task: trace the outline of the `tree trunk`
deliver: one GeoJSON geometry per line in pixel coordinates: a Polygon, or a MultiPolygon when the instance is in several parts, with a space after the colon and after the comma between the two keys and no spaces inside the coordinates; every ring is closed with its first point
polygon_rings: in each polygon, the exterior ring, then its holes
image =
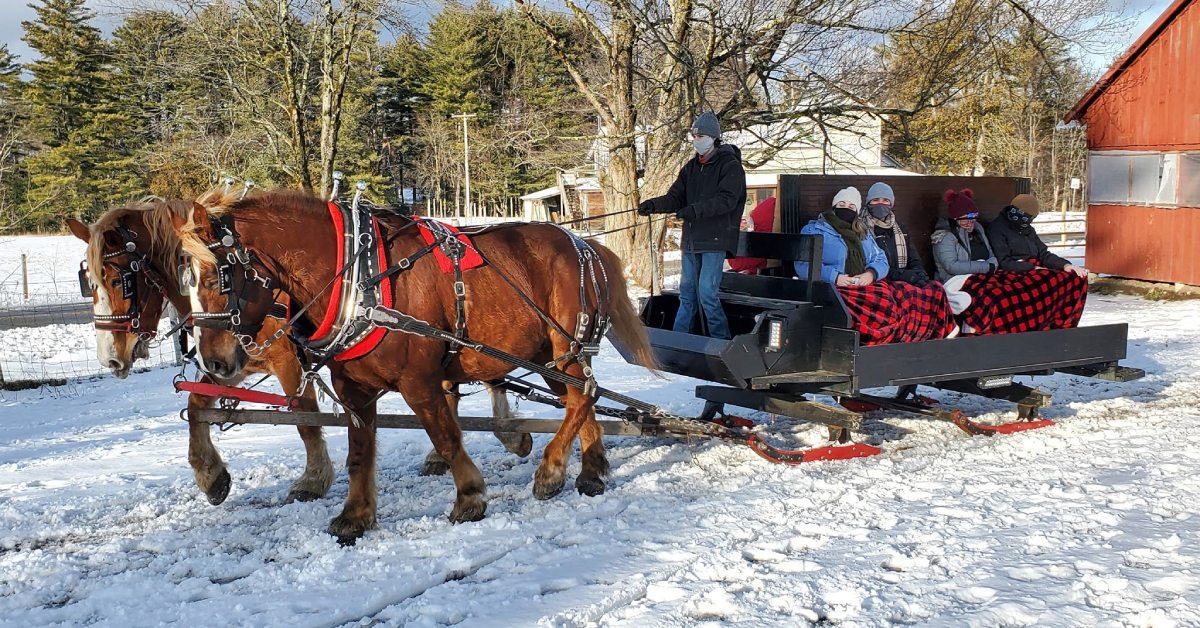
{"type": "MultiPolygon", "coordinates": [[[[638,189],[636,140],[637,132],[637,115],[633,91],[635,72],[633,52],[636,37],[635,26],[629,18],[619,17],[613,23],[611,56],[609,60],[610,69],[609,104],[613,121],[607,137],[609,161],[608,168],[600,177],[604,192],[606,212],[610,214],[636,208],[642,198],[638,189]]],[[[604,226],[606,231],[622,230],[605,235],[605,244],[625,262],[629,278],[640,286],[649,287],[659,261],[651,257],[649,249],[651,234],[647,221],[631,211],[618,215],[609,215],[605,220],[604,226]]]]}

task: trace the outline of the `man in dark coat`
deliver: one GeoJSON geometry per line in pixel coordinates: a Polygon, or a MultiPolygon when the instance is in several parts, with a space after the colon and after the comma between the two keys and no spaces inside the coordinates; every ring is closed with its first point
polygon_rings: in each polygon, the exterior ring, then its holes
{"type": "Polygon", "coordinates": [[[1031,224],[1040,211],[1040,205],[1036,198],[1029,194],[1019,194],[1001,211],[1000,215],[987,226],[988,237],[1001,269],[1016,272],[1026,272],[1040,267],[1055,270],[1072,272],[1086,278],[1088,271],[1084,268],[1073,265],[1066,260],[1050,252],[1031,224]]]}
{"type": "Polygon", "coordinates": [[[673,327],[674,331],[690,333],[698,309],[697,304],[702,308],[710,337],[727,339],[731,337],[728,322],[719,300],[718,293],[725,257],[732,257],[736,250],[740,221],[747,196],[745,174],[740,159],[740,151],[736,146],[720,143],[720,124],[712,112],[705,112],[698,117],[691,129],[691,139],[696,155],[686,163],[665,195],[643,201],[638,208],[638,214],[646,216],[655,213],[672,213],[683,221],[680,305],[673,327]]]}
{"type": "Polygon", "coordinates": [[[886,279],[921,286],[927,284],[930,280],[916,247],[898,223],[893,210],[895,200],[892,188],[887,183],[877,182],[869,188],[862,214],[864,222],[871,227],[877,244],[884,252],[889,262],[889,272],[886,279]]]}

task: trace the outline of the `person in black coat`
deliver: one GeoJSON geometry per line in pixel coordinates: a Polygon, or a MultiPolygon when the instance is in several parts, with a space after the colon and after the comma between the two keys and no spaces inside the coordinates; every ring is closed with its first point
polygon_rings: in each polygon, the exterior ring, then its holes
{"type": "Polygon", "coordinates": [[[1001,269],[1016,272],[1026,272],[1039,268],[1072,272],[1081,277],[1087,277],[1088,269],[1071,264],[1066,260],[1050,252],[1031,224],[1040,211],[1040,205],[1036,198],[1029,194],[1019,194],[1003,209],[998,217],[987,225],[987,234],[1001,269]]]}
{"type": "Polygon", "coordinates": [[[895,199],[893,190],[887,183],[877,182],[870,187],[862,214],[863,221],[872,229],[876,242],[883,250],[888,259],[889,271],[886,280],[898,281],[924,287],[930,280],[916,247],[899,224],[893,211],[895,199]]]}
{"type": "Polygon", "coordinates": [[[742,166],[740,150],[736,146],[720,143],[720,124],[712,112],[705,112],[698,117],[691,129],[692,142],[696,155],[686,163],[665,195],[646,200],[638,206],[638,214],[645,216],[655,213],[672,213],[683,221],[681,278],[679,291],[680,305],[673,327],[674,331],[690,333],[699,305],[703,310],[709,335],[716,338],[730,339],[729,325],[718,296],[725,258],[733,256],[736,250],[740,222],[747,196],[745,171],[742,166]]]}

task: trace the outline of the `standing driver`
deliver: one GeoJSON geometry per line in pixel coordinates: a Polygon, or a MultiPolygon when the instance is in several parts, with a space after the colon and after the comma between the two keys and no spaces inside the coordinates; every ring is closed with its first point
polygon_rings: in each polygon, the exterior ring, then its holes
{"type": "Polygon", "coordinates": [[[745,172],[740,161],[740,150],[734,145],[721,143],[719,121],[713,112],[703,112],[691,127],[691,141],[696,154],[686,163],[665,195],[643,201],[638,208],[638,214],[645,216],[655,213],[672,213],[683,222],[682,242],[682,269],[680,285],[680,305],[673,327],[673,331],[691,333],[698,308],[702,309],[709,337],[727,339],[731,337],[727,318],[722,308],[718,295],[725,257],[733,257],[737,247],[739,224],[747,197],[745,172]]]}

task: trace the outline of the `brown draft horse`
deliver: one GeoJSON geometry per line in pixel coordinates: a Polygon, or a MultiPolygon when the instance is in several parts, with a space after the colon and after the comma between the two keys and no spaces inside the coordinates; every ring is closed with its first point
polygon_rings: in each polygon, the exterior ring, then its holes
{"type": "MultiPolygon", "coordinates": [[[[173,218],[188,216],[192,202],[153,200],[106,211],[92,227],[70,218],[67,224],[72,233],[87,244],[88,277],[93,289],[94,313],[99,316],[121,316],[137,312],[138,328],[150,332],[157,329],[165,299],[170,301],[181,317],[188,317],[192,311],[191,302],[181,289],[179,276],[175,271],[181,255],[181,242],[172,224],[173,218]],[[144,258],[149,262],[134,272],[137,284],[131,299],[125,299],[120,272],[131,271],[131,262],[144,258]],[[133,252],[126,249],[127,242],[133,242],[133,252]]],[[[222,504],[230,491],[231,477],[211,439],[209,424],[192,421],[189,425],[188,458],[198,485],[213,505],[222,504]]],[[[304,472],[290,487],[287,501],[308,501],[323,497],[331,485],[334,473],[321,428],[300,426],[298,430],[305,446],[307,461],[304,472]]],[[[225,374],[220,383],[235,385],[252,373],[272,373],[288,395],[297,395],[301,382],[301,369],[290,343],[281,342],[236,371],[225,374]]],[[[147,339],[134,331],[110,331],[97,329],[98,359],[119,378],[126,378],[135,359],[147,357],[147,339]]],[[[189,394],[188,412],[213,405],[213,397],[189,394]]],[[[260,334],[260,341],[271,335],[282,325],[282,321],[268,317],[260,334]]],[[[317,411],[315,392],[309,391],[300,398],[301,408],[317,411]]],[[[211,382],[215,379],[206,374],[203,381],[211,382]]]]}
{"type": "MultiPolygon", "coordinates": [[[[580,304],[580,263],[573,238],[554,224],[499,224],[472,235],[474,246],[488,259],[488,266],[464,271],[467,331],[469,338],[543,365],[568,352],[571,344],[519,298],[518,289],[562,328],[573,330],[581,310],[595,318],[598,300],[605,299],[614,334],[635,350],[643,364],[654,364],[648,337],[629,298],[620,260],[608,249],[592,243],[608,281],[607,294],[599,294],[587,283],[588,305],[580,304]]],[[[421,421],[438,453],[449,463],[458,493],[449,517],[454,522],[480,520],[486,508],[484,479],[462,445],[462,435],[440,383],[496,380],[513,369],[513,365],[467,349],[443,366],[449,343],[431,338],[391,331],[375,349],[361,358],[329,364],[334,391],[359,420],[349,420],[349,491],[342,511],[327,528],[343,543],[352,543],[376,524],[376,396],[383,390],[399,391],[421,421]]],[[[190,222],[175,221],[200,281],[199,302],[207,312],[223,312],[227,300],[216,288],[216,258],[208,246],[219,239],[209,216],[226,217],[252,261],[233,273],[233,288],[246,303],[239,314],[243,324],[260,321],[275,289],[283,291],[297,303],[311,303],[317,319],[331,301],[327,287],[336,273],[336,240],[326,203],[309,195],[277,191],[243,199],[215,198],[195,208],[190,222]],[[273,284],[269,289],[250,275],[267,276],[273,284]]],[[[533,494],[540,499],[550,498],[564,487],[567,460],[576,436],[582,445],[582,469],[575,486],[582,494],[602,494],[608,465],[591,398],[576,388],[551,384],[566,406],[566,417],[545,450],[534,479],[533,494]]],[[[393,279],[393,302],[398,310],[447,331],[454,328],[456,306],[452,275],[442,273],[433,259],[421,259],[393,279]]],[[[381,219],[387,259],[391,264],[413,254],[426,244],[406,218],[381,219]]],[[[205,359],[239,369],[248,355],[233,333],[206,331],[198,346],[205,359]]],[[[583,378],[582,365],[573,361],[561,368],[571,376],[583,378]]]]}

